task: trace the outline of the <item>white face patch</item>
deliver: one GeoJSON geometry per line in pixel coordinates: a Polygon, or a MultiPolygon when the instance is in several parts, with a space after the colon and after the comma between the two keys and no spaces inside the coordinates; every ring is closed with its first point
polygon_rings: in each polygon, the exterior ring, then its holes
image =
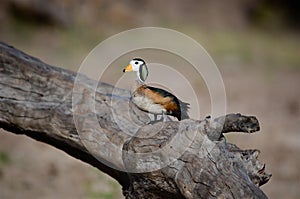
{"type": "Polygon", "coordinates": [[[136,58],[130,61],[130,65],[132,66],[132,71],[135,71],[137,74],[138,80],[141,82],[145,82],[145,79],[146,81],[148,75],[148,71],[145,61],[139,58],[136,58]]]}
{"type": "Polygon", "coordinates": [[[139,60],[134,60],[134,59],[130,61],[130,63],[132,66],[133,71],[134,71],[138,72],[140,67],[144,64],[146,64],[144,62],[139,60]]]}

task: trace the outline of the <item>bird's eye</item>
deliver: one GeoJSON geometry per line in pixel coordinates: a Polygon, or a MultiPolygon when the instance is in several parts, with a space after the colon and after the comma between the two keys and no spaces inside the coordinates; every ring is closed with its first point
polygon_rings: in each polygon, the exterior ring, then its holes
{"type": "Polygon", "coordinates": [[[138,62],[135,62],[135,65],[138,65],[138,62]]]}

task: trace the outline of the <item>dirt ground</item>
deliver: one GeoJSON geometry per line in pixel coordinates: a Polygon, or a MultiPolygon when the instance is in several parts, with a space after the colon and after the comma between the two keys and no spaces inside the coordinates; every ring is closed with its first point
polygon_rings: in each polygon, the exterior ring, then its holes
{"type": "Polygon", "coordinates": [[[255,148],[261,150],[260,160],[266,164],[266,170],[273,174],[268,184],[262,186],[262,190],[271,198],[298,198],[300,194],[298,187],[300,187],[300,174],[298,169],[300,165],[300,145],[299,140],[300,136],[299,132],[300,126],[300,91],[298,87],[300,84],[300,72],[282,71],[274,71],[270,77],[265,77],[265,75],[257,71],[251,71],[241,74],[229,75],[224,81],[228,90],[228,112],[240,112],[257,116],[260,122],[261,130],[255,134],[247,135],[232,135],[228,139],[242,148],[255,148]],[[242,78],[235,78],[240,76],[242,78]]]}

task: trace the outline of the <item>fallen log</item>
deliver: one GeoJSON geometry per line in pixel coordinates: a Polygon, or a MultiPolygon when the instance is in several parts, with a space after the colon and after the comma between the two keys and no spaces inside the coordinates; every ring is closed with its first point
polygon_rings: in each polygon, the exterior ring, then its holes
{"type": "Polygon", "coordinates": [[[259,150],[243,150],[232,144],[226,142],[223,133],[234,132],[252,133],[259,130],[259,123],[255,117],[238,114],[230,114],[216,118],[206,118],[202,120],[189,120],[151,123],[148,114],[141,111],[131,104],[129,91],[89,79],[83,75],[60,68],[51,66],[4,43],[0,43],[0,127],[12,133],[22,134],[60,149],[72,156],[92,165],[117,180],[121,184],[125,198],[268,198],[258,187],[269,181],[271,175],[265,172],[265,165],[258,161],[259,150]]]}

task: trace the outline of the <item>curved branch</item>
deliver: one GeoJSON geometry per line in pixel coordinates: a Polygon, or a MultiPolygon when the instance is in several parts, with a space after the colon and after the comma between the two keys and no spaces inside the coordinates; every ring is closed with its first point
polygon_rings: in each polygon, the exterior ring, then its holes
{"type": "Polygon", "coordinates": [[[126,198],[217,198],[221,197],[230,198],[266,198],[265,194],[257,187],[269,181],[270,174],[265,173],[265,166],[257,160],[258,150],[242,150],[234,145],[226,143],[222,134],[233,131],[252,133],[260,129],[256,117],[233,114],[214,119],[207,118],[201,121],[189,120],[150,124],[148,115],[138,109],[130,103],[128,91],[103,83],[96,82],[82,75],[46,64],[4,43],[0,43],[0,127],[17,134],[24,134],[35,139],[49,144],[64,151],[72,156],[96,167],[116,179],[123,187],[123,192],[126,198]]]}

